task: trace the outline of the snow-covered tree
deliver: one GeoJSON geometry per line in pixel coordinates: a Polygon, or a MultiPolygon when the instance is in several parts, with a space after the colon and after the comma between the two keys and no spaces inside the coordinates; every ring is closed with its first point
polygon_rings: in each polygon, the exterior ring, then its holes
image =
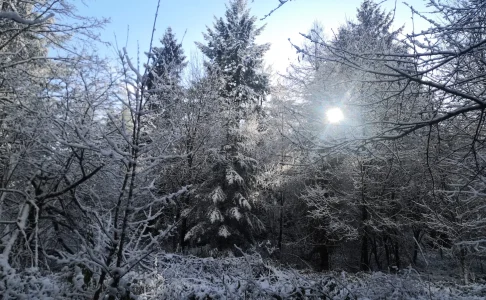
{"type": "Polygon", "coordinates": [[[149,55],[151,62],[148,68],[148,74],[147,89],[153,95],[147,106],[151,109],[161,109],[165,111],[165,118],[170,117],[170,110],[176,106],[182,97],[181,85],[182,75],[183,71],[187,64],[182,45],[176,39],[171,27],[168,27],[160,41],[162,47],[154,47],[149,55]]]}
{"type": "MultiPolygon", "coordinates": [[[[342,140],[340,145],[365,144],[359,149],[369,151],[369,161],[365,163],[364,175],[370,182],[360,188],[366,187],[368,200],[374,199],[373,210],[368,204],[367,209],[371,221],[366,222],[368,231],[381,232],[404,232],[403,223],[412,227],[414,240],[408,244],[419,243],[421,228],[427,232],[426,237],[457,258],[463,271],[465,282],[468,277],[468,263],[481,255],[481,230],[476,230],[477,236],[466,234],[466,227],[471,228],[477,225],[478,215],[467,209],[479,204],[471,194],[478,195],[478,181],[482,176],[481,141],[484,104],[483,93],[484,11],[485,7],[483,1],[429,1],[430,14],[419,12],[411,7],[413,15],[429,23],[429,29],[407,35],[393,34],[385,39],[381,30],[358,30],[365,20],[374,20],[358,13],[358,24],[351,23],[337,34],[348,42],[315,41],[326,49],[327,55],[319,56],[323,64],[333,64],[337,67],[354,73],[353,82],[358,82],[350,94],[359,95],[356,99],[361,107],[357,135],[349,136],[342,140]],[[378,197],[375,182],[380,182],[391,197],[378,197]],[[419,193],[404,186],[402,182],[420,182],[419,193]],[[399,220],[401,215],[395,211],[414,217],[399,220]],[[385,164],[389,168],[391,177],[383,173],[385,164]],[[451,170],[464,175],[459,177],[449,174],[451,170]],[[394,215],[396,220],[379,217],[387,215],[394,215]],[[415,199],[409,198],[410,193],[416,195],[415,199]],[[386,157],[384,166],[379,161],[386,157]],[[400,160],[392,159],[391,154],[400,160]],[[380,214],[373,216],[374,211],[380,214]]],[[[374,4],[365,0],[362,11],[373,11],[374,4]]],[[[312,51],[298,47],[299,52],[312,56],[312,51]]],[[[381,23],[386,30],[389,19],[385,18],[381,23]]],[[[401,244],[397,238],[396,245],[401,244]]],[[[476,212],[481,210],[479,205],[476,212]]]]}
{"type": "MultiPolygon", "coordinates": [[[[88,86],[81,83],[87,66],[95,61],[79,54],[71,42],[89,38],[97,39],[90,31],[99,26],[104,22],[77,16],[70,1],[2,1],[0,11],[0,150],[0,228],[2,236],[0,244],[1,254],[2,296],[17,298],[28,292],[21,287],[24,283],[15,278],[22,275],[27,268],[33,268],[33,278],[42,270],[47,270],[52,262],[47,256],[59,249],[65,250],[74,246],[64,242],[65,235],[59,234],[59,224],[68,225],[60,220],[72,202],[67,197],[79,186],[93,178],[102,168],[102,163],[92,164],[89,144],[93,141],[92,128],[77,134],[73,131],[73,124],[90,127],[97,116],[92,104],[103,110],[109,93],[102,94],[110,87],[109,80],[88,86]],[[68,145],[59,142],[68,135],[74,144],[68,145]],[[55,51],[65,49],[61,55],[55,51]]],[[[34,281],[33,285],[42,285],[42,281],[34,281]]]]}
{"type": "Polygon", "coordinates": [[[261,109],[261,104],[269,90],[267,76],[262,69],[263,56],[269,45],[257,45],[254,40],[264,28],[256,26],[256,18],[251,16],[245,0],[236,0],[229,3],[224,18],[217,18],[212,29],[208,28],[204,37],[208,44],[196,43],[208,60],[205,64],[207,74],[218,77],[221,83],[214,112],[221,116],[220,143],[219,149],[213,149],[210,158],[213,175],[200,185],[199,192],[201,206],[198,212],[198,223],[187,233],[186,237],[205,244],[209,243],[221,249],[231,247],[235,244],[244,245],[254,241],[253,233],[262,229],[261,223],[255,215],[256,205],[252,188],[258,163],[252,156],[253,143],[249,134],[251,130],[258,130],[251,125],[261,109]]]}
{"type": "MultiPolygon", "coordinates": [[[[396,40],[400,30],[392,31],[392,14],[385,12],[373,1],[364,1],[357,11],[357,20],[346,22],[331,40],[327,39],[319,28],[314,27],[307,36],[307,43],[296,49],[304,54],[299,64],[293,65],[286,79],[289,83],[288,90],[296,95],[299,105],[292,109],[301,116],[295,118],[298,123],[293,125],[296,130],[291,139],[309,153],[308,157],[315,162],[307,171],[309,177],[322,177],[319,184],[313,184],[301,195],[308,201],[310,215],[321,222],[315,224],[323,229],[321,243],[339,247],[339,238],[343,241],[359,237],[361,268],[366,270],[399,264],[400,249],[395,249],[403,236],[410,234],[408,220],[399,218],[395,213],[404,205],[402,196],[406,195],[399,183],[407,180],[410,175],[399,171],[406,167],[401,162],[410,162],[409,156],[415,149],[411,140],[378,144],[367,143],[367,138],[383,130],[380,121],[399,119],[404,108],[420,102],[414,96],[408,104],[400,98],[394,98],[384,92],[405,89],[411,92],[415,85],[405,86],[392,81],[371,84],[375,78],[374,72],[386,71],[386,66],[377,62],[362,62],[362,67],[371,70],[371,74],[365,76],[360,70],[339,62],[345,61],[350,53],[367,53],[375,51],[383,51],[399,54],[407,53],[404,46],[396,40]],[[330,124],[325,118],[326,111],[335,106],[340,107],[344,112],[345,118],[341,124],[330,124]],[[344,214],[340,217],[330,211],[338,211],[344,214]],[[380,261],[379,257],[387,257],[385,262],[380,261]],[[341,170],[346,170],[344,174],[339,175],[341,170]],[[369,261],[375,256],[375,261],[369,261]]],[[[349,255],[356,256],[356,252],[349,255]]]]}

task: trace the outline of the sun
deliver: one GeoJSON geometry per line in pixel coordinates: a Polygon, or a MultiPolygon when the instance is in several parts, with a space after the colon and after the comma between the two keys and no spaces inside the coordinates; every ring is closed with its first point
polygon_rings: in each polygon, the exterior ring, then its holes
{"type": "Polygon", "coordinates": [[[338,123],[344,119],[344,115],[342,110],[340,108],[336,107],[332,108],[330,108],[330,109],[326,111],[326,115],[329,122],[332,123],[338,123]]]}

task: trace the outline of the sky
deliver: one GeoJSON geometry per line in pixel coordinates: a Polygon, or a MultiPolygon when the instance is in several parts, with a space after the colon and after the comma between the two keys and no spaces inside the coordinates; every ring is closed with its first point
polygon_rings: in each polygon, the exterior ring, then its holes
{"type": "MultiPolygon", "coordinates": [[[[287,3],[263,21],[258,21],[258,25],[266,25],[265,29],[256,42],[261,43],[270,43],[271,47],[265,57],[266,64],[278,72],[284,72],[290,61],[294,61],[296,57],[295,51],[291,46],[288,39],[297,44],[301,44],[303,40],[299,33],[307,33],[311,27],[314,21],[318,21],[325,27],[325,32],[329,35],[347,20],[355,20],[356,8],[361,4],[362,0],[295,0],[287,3]]],[[[137,53],[141,53],[141,57],[149,48],[156,8],[158,0],[85,0],[78,3],[78,11],[80,15],[95,17],[105,17],[110,19],[110,23],[100,32],[102,40],[115,45],[115,36],[118,43],[118,49],[127,45],[127,51],[131,57],[137,57],[137,53]]],[[[201,33],[206,31],[206,26],[212,27],[214,16],[220,17],[224,16],[226,0],[161,0],[156,26],[154,46],[160,46],[159,40],[168,26],[172,27],[179,41],[183,38],[182,43],[187,57],[191,57],[191,53],[198,52],[194,41],[205,42],[201,33]]],[[[395,19],[397,27],[404,25],[407,32],[411,31],[412,26],[410,9],[405,6],[401,0],[375,0],[382,2],[382,7],[390,11],[397,5],[395,19]]],[[[252,15],[257,16],[258,20],[267,14],[279,4],[279,0],[248,0],[252,15]]],[[[410,0],[405,1],[419,10],[424,10],[424,0],[410,0]]],[[[99,51],[102,55],[113,57],[115,52],[113,47],[101,47],[99,51]]],[[[424,24],[415,18],[415,28],[423,28],[424,24]]]]}

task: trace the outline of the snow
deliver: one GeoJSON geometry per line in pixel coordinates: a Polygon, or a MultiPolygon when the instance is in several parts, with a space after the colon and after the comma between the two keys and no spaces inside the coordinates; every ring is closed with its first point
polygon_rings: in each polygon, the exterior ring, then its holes
{"type": "Polygon", "coordinates": [[[228,169],[226,172],[226,180],[230,186],[236,183],[241,185],[244,181],[242,177],[234,170],[232,169],[228,169]]]}
{"type": "Polygon", "coordinates": [[[486,294],[486,289],[484,285],[476,285],[468,287],[454,286],[441,282],[435,283],[429,282],[415,272],[407,269],[398,274],[388,274],[379,272],[371,273],[359,273],[355,274],[342,272],[319,273],[308,271],[299,271],[288,268],[277,267],[264,260],[257,254],[236,257],[213,259],[174,255],[169,258],[165,257],[160,258],[161,263],[158,279],[150,278],[150,285],[155,289],[140,295],[140,299],[225,299],[318,299],[324,297],[328,299],[413,299],[476,300],[483,299],[486,294]]]}
{"type": "Polygon", "coordinates": [[[222,222],[224,219],[223,215],[221,213],[217,208],[215,208],[210,212],[209,219],[210,217],[210,221],[213,225],[216,222],[222,222]]]}
{"type": "Polygon", "coordinates": [[[21,17],[18,13],[14,12],[11,12],[4,11],[0,12],[0,19],[9,19],[15,21],[15,22],[27,25],[34,25],[41,24],[45,22],[54,17],[54,13],[50,13],[46,16],[42,18],[39,18],[32,20],[25,19],[21,17]]]}
{"type": "MultiPolygon", "coordinates": [[[[268,91],[262,57],[268,46],[254,44],[256,19],[248,15],[243,21],[251,39],[243,39],[220,18],[214,33],[204,34],[210,45],[197,44],[209,59],[203,65],[212,65],[200,85],[180,87],[180,102],[163,108],[163,122],[157,109],[146,108],[153,96],[172,86],[163,84],[147,92],[147,67],[122,52],[121,73],[91,56],[89,45],[81,57],[64,41],[80,33],[87,39],[95,36],[94,28],[104,23],[79,17],[76,27],[70,1],[3,1],[0,22],[2,26],[1,73],[0,212],[0,299],[91,299],[99,288],[102,297],[156,299],[485,299],[486,293],[482,260],[486,254],[484,185],[483,108],[483,88],[468,79],[484,82],[484,70],[477,70],[481,62],[474,55],[484,50],[484,40],[471,44],[467,37],[476,33],[463,24],[444,26],[431,22],[438,34],[424,33],[424,38],[449,37],[439,54],[427,43],[408,41],[423,51],[402,56],[424,72],[422,76],[396,78],[400,86],[390,82],[386,94],[401,86],[400,81],[416,82],[390,98],[381,92],[388,84],[367,90],[361,71],[369,70],[367,61],[375,65],[372,53],[356,56],[371,41],[354,36],[348,50],[329,53],[329,70],[304,72],[306,89],[281,87],[274,91],[276,102],[266,107],[254,106],[268,91]],[[390,272],[347,273],[338,269],[349,264],[330,263],[336,272],[322,273],[279,265],[293,262],[283,256],[290,254],[308,264],[305,256],[324,240],[345,247],[342,241],[368,239],[372,242],[362,257],[374,257],[377,263],[369,268],[390,272]],[[316,108],[313,98],[338,98],[364,110],[354,114],[366,134],[354,129],[356,124],[322,127],[322,114],[316,108]],[[398,268],[416,261],[410,258],[418,247],[427,267],[444,258],[426,260],[427,251],[444,242],[440,253],[457,260],[438,274],[426,274],[412,268],[398,268]],[[183,251],[206,247],[212,259],[163,253],[181,250],[177,243],[188,227],[184,240],[193,239],[183,251]],[[343,131],[345,143],[330,150],[322,134],[346,125],[343,131]],[[347,67],[355,63],[360,72],[328,73],[335,62],[347,67]],[[325,182],[305,183],[314,172],[332,175],[331,185],[325,182]],[[276,171],[263,186],[258,184],[261,170],[273,165],[276,171]],[[416,137],[391,144],[382,139],[399,138],[412,127],[416,137]],[[68,50],[68,57],[46,57],[51,48],[68,50]],[[282,258],[278,261],[264,260],[255,249],[269,256],[274,252],[282,258]],[[394,243],[394,261],[380,264],[394,243]],[[221,66],[215,63],[214,50],[223,52],[221,66]],[[281,122],[276,106],[286,103],[281,122]],[[234,241],[251,254],[230,248],[234,241]],[[361,138],[372,136],[380,143],[369,143],[361,138]],[[337,161],[325,160],[339,152],[337,161]],[[463,274],[455,273],[459,261],[463,274]],[[245,234],[252,242],[240,242],[245,234]],[[213,245],[226,238],[226,245],[213,245]],[[337,83],[328,86],[325,77],[337,83]],[[321,241],[312,238],[315,230],[321,241]],[[429,127],[429,133],[418,129],[429,127]],[[231,76],[236,71],[245,75],[231,76]]],[[[380,74],[386,68],[385,78],[398,76],[410,63],[403,59],[405,67],[376,63],[375,83],[383,79],[380,74]]],[[[350,247],[338,254],[355,261],[358,269],[360,252],[350,247]]],[[[460,8],[451,20],[468,20],[460,8]]],[[[396,61],[386,55],[377,60],[396,61]]],[[[248,13],[240,11],[233,21],[248,13]]],[[[316,265],[316,258],[310,258],[309,265],[316,265]]],[[[303,55],[307,49],[294,46],[303,55]]],[[[454,8],[438,5],[448,11],[454,8]]]]}
{"type": "Polygon", "coordinates": [[[249,210],[251,210],[251,206],[247,200],[245,199],[243,199],[241,203],[241,206],[247,208],[249,210]]]}
{"type": "Polygon", "coordinates": [[[239,221],[242,217],[242,215],[239,211],[237,207],[234,207],[230,209],[230,213],[232,217],[233,217],[237,220],[239,221]]]}
{"type": "Polygon", "coordinates": [[[231,234],[228,229],[227,226],[223,225],[221,226],[220,227],[218,231],[218,235],[225,238],[229,237],[231,234]]]}
{"type": "MultiPolygon", "coordinates": [[[[484,299],[486,295],[486,285],[479,283],[464,286],[452,284],[444,281],[429,281],[427,275],[421,275],[412,268],[403,269],[396,274],[389,274],[381,272],[365,273],[356,273],[336,272],[320,273],[307,270],[297,270],[287,267],[280,267],[264,259],[258,254],[244,254],[240,252],[239,257],[203,258],[173,254],[161,254],[153,256],[147,267],[152,263],[153,268],[137,268],[129,272],[123,277],[118,289],[104,289],[118,296],[128,291],[136,299],[276,299],[319,299],[323,298],[339,300],[350,299],[372,299],[467,300],[475,300],[484,299]]],[[[93,283],[100,278],[95,276],[85,285],[86,278],[79,266],[63,268],[62,272],[55,273],[43,272],[36,268],[31,268],[17,273],[4,258],[0,263],[0,293],[4,299],[36,299],[40,300],[57,299],[90,299],[94,292],[93,283]]],[[[113,270],[121,272],[122,268],[113,270]]]]}
{"type": "Polygon", "coordinates": [[[215,204],[218,202],[223,202],[226,198],[226,197],[222,189],[219,186],[215,188],[211,194],[211,199],[215,204]]]}

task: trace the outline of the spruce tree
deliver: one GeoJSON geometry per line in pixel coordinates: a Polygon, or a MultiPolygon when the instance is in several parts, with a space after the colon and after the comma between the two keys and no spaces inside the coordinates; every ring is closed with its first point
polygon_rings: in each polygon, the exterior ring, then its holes
{"type": "Polygon", "coordinates": [[[369,51],[389,51],[400,52],[405,51],[396,42],[399,35],[403,28],[401,27],[396,30],[392,30],[393,20],[393,14],[380,9],[380,6],[372,0],[364,0],[357,10],[357,21],[349,21],[343,26],[339,28],[334,44],[338,48],[365,53],[369,51]]]}
{"type": "Polygon", "coordinates": [[[177,101],[180,97],[182,72],[187,64],[182,45],[177,40],[171,28],[168,26],[163,37],[160,41],[162,47],[154,47],[149,55],[152,59],[152,64],[149,66],[150,70],[147,82],[147,89],[156,97],[152,97],[148,107],[151,109],[158,109],[162,107],[166,108],[165,111],[171,106],[175,105],[177,101]]]}
{"type": "Polygon", "coordinates": [[[265,96],[269,91],[269,78],[263,71],[263,54],[269,49],[269,44],[257,45],[254,40],[264,28],[256,26],[256,18],[251,16],[245,0],[234,0],[229,3],[224,18],[217,18],[213,29],[207,28],[207,33],[203,35],[207,44],[195,43],[208,59],[205,63],[207,75],[220,77],[221,85],[217,109],[222,119],[221,147],[212,155],[212,175],[200,187],[199,192],[204,205],[199,205],[198,222],[186,235],[187,239],[194,238],[201,243],[209,243],[221,250],[237,244],[243,246],[252,242],[254,232],[262,229],[262,224],[254,214],[256,202],[252,196],[252,188],[257,165],[256,160],[251,157],[250,148],[251,141],[245,128],[252,119],[259,113],[261,104],[265,96]]]}
{"type": "Polygon", "coordinates": [[[214,25],[214,29],[207,28],[207,33],[203,35],[208,44],[196,43],[199,48],[209,60],[206,64],[207,71],[211,73],[217,72],[225,78],[225,88],[222,94],[226,99],[231,100],[243,105],[247,103],[257,103],[268,90],[268,79],[267,75],[261,72],[263,61],[263,55],[269,48],[269,44],[257,45],[254,40],[262,31],[265,27],[256,27],[256,17],[250,15],[249,11],[246,7],[246,0],[233,0],[227,8],[225,15],[225,19],[221,18],[217,19],[214,25]]]}

